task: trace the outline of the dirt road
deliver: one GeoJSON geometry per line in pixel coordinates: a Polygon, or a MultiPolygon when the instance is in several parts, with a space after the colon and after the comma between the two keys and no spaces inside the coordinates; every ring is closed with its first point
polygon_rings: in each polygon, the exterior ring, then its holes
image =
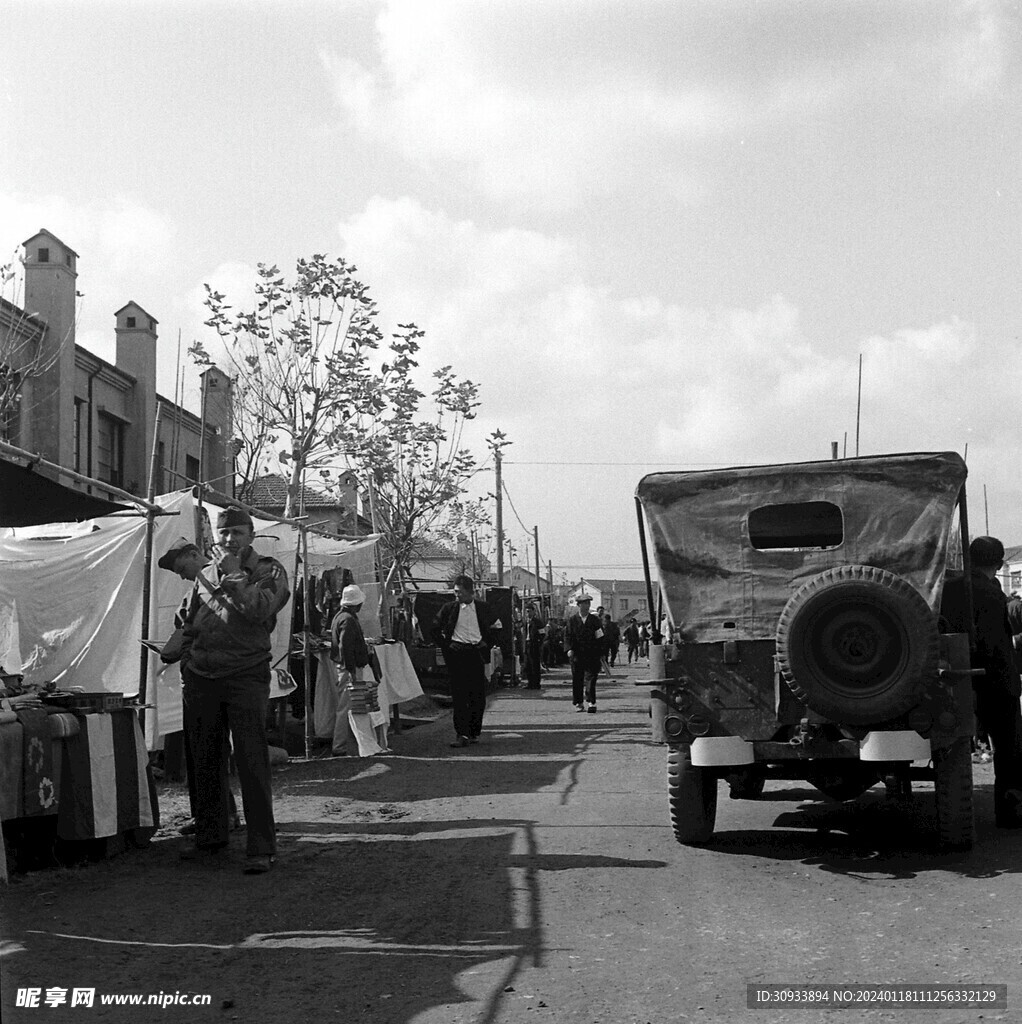
{"type": "MultiPolygon", "coordinates": [[[[681,848],[672,839],[666,810],[664,749],[650,743],[645,690],[632,685],[646,670],[617,668],[615,681],[602,681],[599,714],[574,714],[565,671],[545,680],[543,691],[500,690],[490,704],[481,745],[452,751],[449,714],[395,738],[396,757],[292,763],[274,774],[281,854],[270,875],[241,875],[242,841],[220,869],[180,863],[183,841],[170,826],[146,850],[83,868],[22,875],[3,893],[1,978],[4,1021],[118,1021],[369,1022],[431,1024],[544,1021],[657,1024],[679,1021],[833,1021],[833,1012],[746,1009],[746,985],[773,982],[812,984],[972,982],[1010,985],[1006,1010],[849,1010],[837,1019],[945,1022],[1022,1019],[1022,943],[1017,902],[1022,835],[993,830],[989,768],[980,767],[978,847],[967,857],[934,856],[928,849],[933,794],[917,795],[908,811],[887,805],[878,789],[851,806],[819,803],[802,783],[771,783],[761,801],[729,801],[722,786],[717,838],[704,849],[681,848]],[[99,1006],[102,995],[210,996],[207,1006],[99,1006]],[[67,989],[62,1005],[18,1008],[18,988],[67,989]],[[68,1006],[75,987],[96,989],[93,1008],[68,1006]]],[[[180,788],[167,788],[162,805],[171,826],[185,806],[180,788]]]]}

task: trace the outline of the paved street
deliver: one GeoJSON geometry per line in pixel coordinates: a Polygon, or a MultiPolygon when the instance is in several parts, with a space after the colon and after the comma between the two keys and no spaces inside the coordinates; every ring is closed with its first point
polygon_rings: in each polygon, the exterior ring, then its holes
{"type": "MultiPolygon", "coordinates": [[[[683,848],[673,841],[665,805],[665,749],[650,743],[645,690],[632,685],[646,670],[617,670],[613,681],[602,680],[598,715],[574,714],[566,671],[545,680],[541,693],[511,688],[493,696],[480,746],[451,751],[449,716],[394,738],[397,757],[292,764],[276,776],[282,853],[272,874],[254,880],[239,874],[240,852],[220,870],[181,865],[176,835],[154,843],[149,851],[76,870],[36,873],[12,885],[5,904],[3,939],[26,948],[3,959],[3,1010],[10,1014],[15,985],[93,984],[107,991],[211,992],[211,1008],[139,1011],[96,1007],[92,1020],[376,1021],[388,1024],[623,1022],[833,1020],[817,1011],[746,1010],[747,983],[1008,983],[1008,1011],[847,1011],[844,1020],[1018,1020],[1022,1009],[1018,883],[1022,835],[992,830],[988,768],[978,768],[980,814],[977,849],[964,859],[932,855],[926,845],[933,795],[920,794],[907,811],[886,804],[879,789],[850,808],[817,803],[800,783],[772,783],[760,802],[731,801],[722,786],[717,837],[706,849],[683,848]]],[[[82,1012],[16,1010],[4,1020],[79,1020],[82,1012]]]]}

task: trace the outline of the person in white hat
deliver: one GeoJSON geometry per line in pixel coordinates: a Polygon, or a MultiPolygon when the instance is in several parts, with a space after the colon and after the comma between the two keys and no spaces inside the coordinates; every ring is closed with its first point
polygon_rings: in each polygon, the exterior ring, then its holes
{"type": "Polygon", "coordinates": [[[372,658],[357,614],[366,600],[362,589],[353,583],[342,589],[340,608],[331,625],[331,659],[338,664],[337,696],[338,700],[332,742],[332,753],[336,756],[345,756],[353,752],[348,749],[349,742],[354,740],[347,714],[351,710],[353,686],[361,681],[363,670],[370,665],[378,683],[377,668],[372,658]]]}

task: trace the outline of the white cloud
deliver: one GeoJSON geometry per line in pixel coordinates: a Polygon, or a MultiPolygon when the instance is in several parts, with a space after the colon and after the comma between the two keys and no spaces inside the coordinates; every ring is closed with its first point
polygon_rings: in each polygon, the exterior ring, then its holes
{"type": "Polygon", "coordinates": [[[1004,74],[1012,16],[998,0],[958,0],[943,18],[933,18],[929,4],[764,5],[756,3],[658,8],[658,18],[637,17],[626,5],[602,11],[602,18],[582,19],[572,4],[538,4],[528,7],[530,31],[521,31],[522,13],[516,6],[389,0],[378,19],[378,64],[349,59],[324,48],[320,56],[339,105],[356,128],[420,166],[451,168],[475,188],[496,199],[527,197],[557,208],[628,190],[655,165],[661,165],[649,184],[686,202],[697,200],[708,185],[695,177],[698,156],[673,150],[680,142],[700,146],[758,128],[772,129],[865,105],[876,115],[889,116],[896,105],[927,109],[936,103],[957,105],[994,88],[1004,74]]]}

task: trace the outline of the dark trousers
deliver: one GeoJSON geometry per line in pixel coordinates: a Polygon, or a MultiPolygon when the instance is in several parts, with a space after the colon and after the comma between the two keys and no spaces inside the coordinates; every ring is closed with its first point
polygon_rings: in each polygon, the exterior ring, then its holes
{"type": "Polygon", "coordinates": [[[524,667],[528,688],[539,688],[541,676],[541,653],[542,649],[540,644],[529,644],[526,648],[524,662],[524,667]]]}
{"type": "Polygon", "coordinates": [[[993,753],[995,813],[999,816],[1022,812],[1022,754],[1022,712],[1019,699],[1001,687],[984,687],[980,681],[975,690],[977,719],[988,735],[993,753]],[[1019,793],[1014,799],[1009,794],[1010,789],[1019,793]]]}
{"type": "Polygon", "coordinates": [[[453,723],[455,732],[458,736],[477,737],[481,732],[486,700],[486,686],[484,654],[482,650],[474,647],[453,646],[448,648],[446,655],[453,708],[453,723]]]}
{"type": "Polygon", "coordinates": [[[638,660],[638,643],[629,643],[627,647],[627,653],[628,663],[630,664],[634,658],[638,660]]]}
{"type": "Polygon", "coordinates": [[[619,650],[619,643],[611,643],[608,648],[608,664],[611,666],[615,666],[619,650]]]}
{"type": "Polygon", "coordinates": [[[590,704],[596,704],[596,680],[601,667],[599,654],[578,655],[573,652],[571,662],[573,704],[578,705],[583,704],[583,699],[590,704]]]}
{"type": "Polygon", "coordinates": [[[228,677],[212,679],[197,675],[186,668],[183,673],[186,719],[191,728],[191,741],[195,772],[196,845],[213,849],[227,844],[229,833],[229,782],[225,743],[228,730],[232,741],[245,810],[248,856],[273,855],[276,849],[268,748],[265,733],[266,710],[269,697],[269,665],[262,665],[228,677]]]}
{"type": "MultiPolygon", "coordinates": [[[[193,821],[196,816],[196,798],[195,765],[192,749],[192,737],[194,729],[194,724],[190,722],[193,712],[187,705],[183,706],[183,745],[186,776],[189,795],[189,806],[193,821]]],[[[238,810],[234,795],[228,782],[228,804],[229,814],[232,819],[238,815],[238,810]]],[[[230,746],[225,731],[224,738],[224,759],[229,762],[230,752],[230,746]]]]}

